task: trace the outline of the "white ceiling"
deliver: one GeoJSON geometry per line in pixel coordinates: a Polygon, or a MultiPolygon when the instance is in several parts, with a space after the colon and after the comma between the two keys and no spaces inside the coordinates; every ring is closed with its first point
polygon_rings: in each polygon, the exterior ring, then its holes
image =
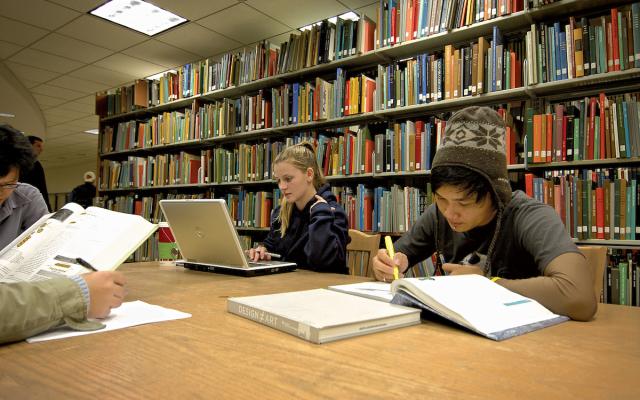
{"type": "MultiPolygon", "coordinates": [[[[94,113],[94,92],[118,86],[193,61],[220,54],[267,38],[278,43],[287,39],[292,30],[326,18],[352,10],[374,17],[377,0],[153,0],[154,4],[188,19],[189,22],[152,38],[129,29],[102,20],[86,13],[104,2],[104,0],[0,0],[0,60],[32,96],[42,111],[46,122],[46,145],[40,159],[47,168],[95,160],[97,151],[97,137],[82,131],[98,128],[98,120],[94,113]]],[[[10,119],[2,120],[11,124],[10,119]]]]}

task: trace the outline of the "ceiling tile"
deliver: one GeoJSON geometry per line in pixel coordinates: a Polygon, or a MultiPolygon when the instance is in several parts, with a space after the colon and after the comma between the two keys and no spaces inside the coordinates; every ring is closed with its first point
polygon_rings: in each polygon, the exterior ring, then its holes
{"type": "Polygon", "coordinates": [[[144,77],[165,71],[168,68],[155,64],[122,54],[117,53],[95,63],[97,66],[128,74],[130,74],[139,78],[144,77]]]}
{"type": "Polygon", "coordinates": [[[93,94],[88,96],[87,96],[77,99],[74,100],[74,102],[82,104],[86,104],[95,105],[95,95],[93,94]]]}
{"type": "Polygon", "coordinates": [[[62,99],[73,100],[84,96],[86,93],[79,92],[74,90],[66,89],[59,87],[53,86],[46,84],[42,84],[31,89],[32,92],[62,99]]]}
{"type": "Polygon", "coordinates": [[[102,0],[48,0],[51,2],[56,3],[61,5],[83,13],[86,13],[96,8],[100,5],[106,1],[102,0]]]}
{"type": "Polygon", "coordinates": [[[175,28],[168,32],[156,36],[155,39],[172,45],[199,55],[203,58],[231,50],[241,46],[242,44],[227,38],[195,23],[191,23],[175,28]]]}
{"type": "Polygon", "coordinates": [[[248,0],[247,4],[281,22],[295,29],[299,28],[318,21],[327,18],[349,11],[346,7],[334,0],[326,0],[322,1],[314,0],[298,0],[294,1],[286,0],[271,0],[267,2],[260,0],[248,0]]]}
{"type": "Polygon", "coordinates": [[[24,22],[40,27],[53,30],[81,15],[79,12],[42,0],[2,0],[0,3],[0,14],[24,22]]]}
{"type": "Polygon", "coordinates": [[[375,21],[376,19],[378,2],[373,4],[367,5],[356,9],[356,13],[360,15],[365,15],[371,19],[375,21]]]}
{"type": "Polygon", "coordinates": [[[97,83],[68,76],[62,76],[46,83],[50,85],[57,86],[87,93],[93,93],[105,90],[109,88],[109,85],[97,83]]]}
{"type": "Polygon", "coordinates": [[[56,33],[52,33],[30,46],[33,48],[71,59],[87,63],[90,63],[107,56],[113,51],[74,39],[67,36],[60,35],[56,33]]]}
{"type": "Polygon", "coordinates": [[[355,10],[356,9],[362,8],[366,6],[379,4],[380,2],[379,1],[365,0],[340,0],[340,2],[350,8],[355,10]]]}
{"type": "Polygon", "coordinates": [[[47,30],[42,29],[0,16],[0,36],[3,40],[22,45],[28,45],[47,34],[47,30]]]}
{"type": "Polygon", "coordinates": [[[98,67],[94,65],[87,65],[87,66],[69,73],[70,76],[95,82],[103,83],[111,87],[119,86],[134,80],[139,77],[120,72],[98,67]]]}
{"type": "Polygon", "coordinates": [[[77,131],[78,129],[69,125],[65,123],[54,126],[51,127],[47,129],[48,137],[55,137],[56,139],[60,139],[59,138],[77,131]]]}
{"type": "Polygon", "coordinates": [[[5,63],[18,78],[22,80],[22,79],[39,82],[44,82],[55,78],[61,75],[58,73],[49,71],[34,67],[12,62],[6,61],[5,63]]]}
{"type": "Polygon", "coordinates": [[[28,48],[27,48],[11,57],[10,60],[15,62],[37,67],[51,71],[62,73],[66,73],[74,69],[81,67],[83,64],[79,62],[65,58],[28,48]]]}
{"type": "Polygon", "coordinates": [[[33,93],[32,95],[38,103],[43,109],[48,108],[62,104],[66,102],[68,100],[53,97],[36,93],[33,93]]]}
{"type": "Polygon", "coordinates": [[[20,82],[27,88],[32,88],[40,84],[41,82],[25,79],[20,79],[20,82]]]}
{"type": "Polygon", "coordinates": [[[62,104],[57,108],[61,109],[70,110],[81,112],[87,115],[93,115],[95,111],[95,107],[93,103],[89,104],[85,104],[73,101],[62,104]]]}
{"type": "Polygon", "coordinates": [[[23,47],[18,45],[0,40],[0,59],[4,59],[9,57],[20,50],[23,47]]]}
{"type": "Polygon", "coordinates": [[[282,24],[266,16],[245,4],[241,3],[205,18],[198,21],[199,24],[244,44],[248,44],[291,30],[288,26],[282,24]]]}
{"type": "Polygon", "coordinates": [[[75,38],[82,38],[82,40],[111,50],[118,51],[124,49],[148,39],[146,35],[137,32],[114,23],[108,22],[91,15],[84,15],[59,29],[57,32],[75,38]]]}
{"type": "Polygon", "coordinates": [[[200,58],[197,54],[190,53],[173,46],[152,39],[148,41],[139,44],[123,51],[122,53],[160,65],[170,68],[182,65],[200,58]]]}
{"type": "Polygon", "coordinates": [[[54,107],[43,111],[46,119],[48,119],[51,117],[62,117],[66,120],[73,120],[81,118],[87,115],[87,113],[70,110],[62,109],[58,107],[54,107]]]}
{"type": "Polygon", "coordinates": [[[44,117],[47,123],[47,125],[68,121],[68,118],[66,117],[61,116],[57,115],[49,115],[44,117]]]}
{"type": "Polygon", "coordinates": [[[159,7],[193,21],[238,3],[236,0],[215,0],[217,1],[205,0],[175,1],[174,0],[154,0],[153,3],[159,7]]]}

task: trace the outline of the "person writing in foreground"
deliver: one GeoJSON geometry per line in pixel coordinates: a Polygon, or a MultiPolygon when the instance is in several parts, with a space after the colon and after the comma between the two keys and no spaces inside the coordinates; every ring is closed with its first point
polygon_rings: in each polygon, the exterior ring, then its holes
{"type": "Polygon", "coordinates": [[[346,246],[349,239],[346,213],[337,201],[318,166],[313,148],[310,143],[303,143],[285,148],[274,160],[274,177],[282,194],[281,204],[272,211],[270,231],[263,245],[249,251],[249,258],[254,261],[271,259],[268,252],[280,254],[284,260],[294,262],[300,267],[322,272],[349,273],[346,264],[346,246]]]}
{"type": "Polygon", "coordinates": [[[491,278],[498,284],[510,290],[537,301],[555,313],[568,316],[573,319],[585,321],[592,318],[597,308],[591,273],[585,259],[569,236],[559,217],[552,208],[529,197],[521,191],[512,192],[507,175],[504,122],[494,110],[486,107],[468,107],[454,114],[447,123],[441,142],[433,160],[431,178],[434,202],[421,216],[411,229],[395,242],[395,258],[391,260],[384,249],[379,250],[373,262],[376,280],[392,281],[394,261],[403,273],[411,266],[436,252],[438,260],[444,258],[443,270],[448,274],[480,274],[491,278]]]}
{"type": "MultiPolygon", "coordinates": [[[[103,325],[87,318],[104,318],[109,314],[111,309],[120,306],[125,295],[125,278],[121,273],[103,271],[70,278],[62,277],[35,282],[0,283],[0,343],[18,341],[61,325],[66,325],[73,329],[82,330],[101,329],[103,325]]],[[[22,133],[7,125],[0,125],[0,248],[3,248],[47,212],[41,193],[34,187],[19,182],[21,171],[25,171],[32,167],[34,159],[30,143],[22,133]]]]}

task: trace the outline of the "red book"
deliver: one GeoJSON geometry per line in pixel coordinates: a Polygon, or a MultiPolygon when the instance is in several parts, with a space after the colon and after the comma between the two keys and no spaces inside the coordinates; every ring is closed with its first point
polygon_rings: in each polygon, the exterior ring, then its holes
{"type": "Polygon", "coordinates": [[[610,47],[612,47],[613,71],[620,71],[620,56],[619,51],[618,28],[618,12],[616,7],[611,9],[611,26],[610,30],[611,34],[611,42],[609,42],[610,47]]]}
{"type": "Polygon", "coordinates": [[[389,39],[389,44],[392,45],[396,43],[396,39],[398,36],[396,30],[396,25],[397,27],[396,21],[397,15],[397,11],[395,7],[391,7],[391,36],[389,39]]]}
{"type": "Polygon", "coordinates": [[[507,126],[506,129],[506,136],[507,164],[510,165],[515,164],[516,157],[515,150],[515,135],[511,127],[507,126]]]}
{"type": "Polygon", "coordinates": [[[424,168],[421,157],[422,155],[422,133],[424,129],[424,121],[419,120],[415,122],[416,135],[415,144],[415,169],[420,170],[424,168]]]}
{"type": "Polygon", "coordinates": [[[533,185],[534,175],[531,173],[526,173],[525,176],[525,192],[528,196],[533,198],[534,196],[533,185]]]}
{"type": "Polygon", "coordinates": [[[364,231],[373,231],[372,224],[373,197],[371,195],[363,194],[364,198],[364,206],[363,215],[364,231]]]}
{"type": "Polygon", "coordinates": [[[605,239],[604,230],[605,213],[604,194],[604,188],[600,187],[595,188],[596,204],[595,203],[596,210],[596,225],[597,229],[596,234],[596,239],[605,239]]]}
{"type": "Polygon", "coordinates": [[[516,66],[517,62],[516,59],[516,55],[514,51],[509,51],[510,63],[511,68],[510,69],[510,88],[514,88],[517,87],[516,83],[517,75],[516,66]]]}
{"type": "Polygon", "coordinates": [[[607,126],[605,104],[606,100],[606,96],[604,92],[599,94],[600,119],[600,149],[599,153],[600,159],[604,159],[608,157],[606,157],[606,142],[607,144],[606,136],[606,132],[607,126]]]}
{"type": "Polygon", "coordinates": [[[189,182],[187,183],[199,183],[199,170],[201,162],[200,159],[190,159],[189,162],[189,182]]]}
{"type": "Polygon", "coordinates": [[[364,143],[365,151],[364,157],[365,173],[371,173],[373,172],[372,161],[372,154],[375,150],[375,145],[374,141],[370,139],[366,139],[364,143]]]}
{"type": "Polygon", "coordinates": [[[406,2],[405,23],[405,32],[402,32],[403,38],[402,36],[402,41],[407,41],[413,39],[413,27],[414,1],[410,0],[406,2]]]}
{"type": "Polygon", "coordinates": [[[552,162],[553,158],[553,152],[555,151],[554,147],[553,136],[553,114],[545,114],[546,120],[546,162],[552,162]]]}

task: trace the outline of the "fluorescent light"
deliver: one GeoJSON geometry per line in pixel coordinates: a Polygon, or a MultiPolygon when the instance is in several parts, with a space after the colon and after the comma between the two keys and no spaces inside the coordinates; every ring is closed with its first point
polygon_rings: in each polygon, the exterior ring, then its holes
{"type": "Polygon", "coordinates": [[[100,17],[150,36],[154,35],[187,21],[186,19],[165,10],[142,0],[112,0],[89,12],[93,15],[100,17]]]}
{"type": "Polygon", "coordinates": [[[8,113],[0,112],[0,117],[4,117],[11,118],[15,117],[15,115],[11,113],[8,113]]]}
{"type": "Polygon", "coordinates": [[[97,129],[89,129],[91,130],[86,130],[83,132],[87,133],[97,135],[99,134],[99,130],[97,129]]]}
{"type": "Polygon", "coordinates": [[[172,73],[176,74],[178,72],[175,70],[168,70],[166,71],[160,72],[156,74],[147,77],[144,79],[151,80],[157,80],[163,76],[167,73],[172,73]]]}

